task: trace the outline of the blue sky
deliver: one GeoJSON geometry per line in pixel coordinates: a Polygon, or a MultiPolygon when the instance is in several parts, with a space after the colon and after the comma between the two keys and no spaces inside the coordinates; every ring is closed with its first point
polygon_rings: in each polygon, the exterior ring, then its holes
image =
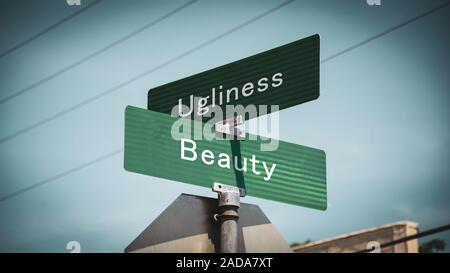
{"type": "MultiPolygon", "coordinates": [[[[285,110],[280,113],[280,139],[326,150],[329,209],[323,212],[245,196],[244,202],[258,204],[288,242],[315,240],[402,220],[416,221],[423,230],[450,223],[450,167],[450,127],[449,30],[450,6],[440,10],[337,57],[321,65],[321,95],[318,100],[285,110]]],[[[368,6],[365,1],[304,1],[298,0],[180,59],[120,88],[109,94],[0,143],[0,198],[70,170],[123,147],[124,111],[126,104],[145,108],[148,89],[318,33],[321,37],[321,60],[440,5],[446,1],[383,1],[381,6],[368,6]]],[[[67,241],[79,241],[83,252],[120,252],[181,193],[216,196],[208,189],[127,172],[123,168],[123,154],[119,153],[107,159],[0,202],[0,252],[66,252],[67,241]]],[[[284,1],[210,1],[200,0],[122,43],[0,105],[0,139],[4,139],[101,93],[151,68],[156,67],[278,5],[284,1]]],[[[0,59],[0,101],[20,91],[183,5],[189,1],[131,1],[105,0],[0,59]]],[[[64,0],[30,1],[4,1],[0,13],[0,54],[92,2],[83,0],[80,7],[67,5],[64,0]]],[[[450,232],[438,234],[450,245],[450,232]]]]}

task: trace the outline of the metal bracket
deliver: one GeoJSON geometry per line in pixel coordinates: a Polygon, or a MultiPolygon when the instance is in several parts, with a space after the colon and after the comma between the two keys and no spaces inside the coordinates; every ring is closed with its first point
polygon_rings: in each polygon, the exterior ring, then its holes
{"type": "Polygon", "coordinates": [[[219,207],[222,206],[228,205],[240,207],[239,206],[240,197],[244,197],[246,194],[244,189],[219,183],[218,184],[217,182],[213,184],[213,191],[218,193],[219,195],[219,207]]]}
{"type": "Polygon", "coordinates": [[[244,123],[243,121],[243,117],[242,115],[238,115],[238,116],[228,119],[215,123],[215,127],[216,135],[220,137],[224,134],[234,136],[241,140],[246,138],[245,137],[245,132],[244,132],[235,127],[244,123]]]}
{"type": "Polygon", "coordinates": [[[218,193],[218,197],[219,201],[218,208],[219,213],[214,215],[214,219],[218,221],[220,225],[220,253],[237,253],[238,249],[238,220],[239,218],[238,209],[240,205],[239,201],[240,197],[245,195],[245,191],[240,188],[222,184],[220,183],[213,183],[213,191],[218,193]]]}

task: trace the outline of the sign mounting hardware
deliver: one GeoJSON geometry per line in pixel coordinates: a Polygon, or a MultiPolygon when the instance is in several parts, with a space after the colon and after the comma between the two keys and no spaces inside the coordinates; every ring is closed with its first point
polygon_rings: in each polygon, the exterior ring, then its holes
{"type": "Polygon", "coordinates": [[[228,119],[215,123],[215,127],[216,135],[219,137],[223,137],[224,134],[228,136],[232,136],[236,138],[238,140],[245,140],[245,132],[238,129],[237,126],[240,125],[244,124],[243,117],[242,115],[236,115],[238,116],[228,119]]]}

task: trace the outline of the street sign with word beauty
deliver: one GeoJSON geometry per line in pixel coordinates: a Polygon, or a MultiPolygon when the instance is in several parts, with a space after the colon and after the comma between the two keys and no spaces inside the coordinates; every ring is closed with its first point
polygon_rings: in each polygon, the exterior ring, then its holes
{"type": "MultiPolygon", "coordinates": [[[[195,115],[201,116],[205,121],[205,115],[211,106],[219,106],[225,114],[225,105],[241,105],[245,107],[252,105],[278,105],[279,110],[317,99],[319,95],[320,36],[317,34],[225,65],[192,76],[150,89],[148,93],[148,110],[171,114],[174,107],[178,106],[180,116],[195,115]],[[181,105],[187,106],[190,111],[182,111],[181,105]],[[197,103],[194,98],[198,98],[197,103]],[[197,107],[199,111],[194,111],[197,107]]],[[[256,116],[267,114],[257,109],[256,116]]]]}
{"type": "MultiPolygon", "coordinates": [[[[326,171],[325,151],[282,141],[278,141],[278,148],[274,151],[260,151],[261,144],[270,140],[259,138],[255,140],[228,140],[221,139],[209,140],[195,138],[196,133],[202,133],[205,124],[199,121],[186,119],[192,126],[188,137],[177,139],[172,137],[172,127],[175,122],[181,119],[166,114],[128,106],[125,111],[125,141],[124,168],[129,171],[210,188],[217,182],[245,189],[247,195],[316,209],[325,210],[327,206],[326,171]]],[[[247,139],[251,135],[245,134],[247,139]]]]}

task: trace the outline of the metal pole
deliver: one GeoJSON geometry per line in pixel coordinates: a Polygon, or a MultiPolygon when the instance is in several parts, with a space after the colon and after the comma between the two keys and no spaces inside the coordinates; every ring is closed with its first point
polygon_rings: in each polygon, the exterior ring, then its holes
{"type": "Polygon", "coordinates": [[[238,209],[240,205],[240,196],[244,194],[242,190],[236,187],[229,186],[222,184],[218,183],[214,183],[213,191],[218,192],[218,206],[219,212],[215,216],[218,221],[220,226],[220,253],[238,253],[238,209]]]}
{"type": "MultiPolygon", "coordinates": [[[[214,215],[220,226],[220,253],[238,253],[238,222],[239,216],[238,211],[240,204],[240,197],[245,195],[245,190],[240,188],[226,185],[219,183],[214,183],[213,187],[213,191],[218,193],[218,213],[214,215]]],[[[237,116],[217,123],[215,125],[216,132],[221,138],[224,134],[233,136],[233,139],[245,139],[245,134],[236,128],[237,125],[243,124],[243,118],[241,114],[237,116]]]]}

